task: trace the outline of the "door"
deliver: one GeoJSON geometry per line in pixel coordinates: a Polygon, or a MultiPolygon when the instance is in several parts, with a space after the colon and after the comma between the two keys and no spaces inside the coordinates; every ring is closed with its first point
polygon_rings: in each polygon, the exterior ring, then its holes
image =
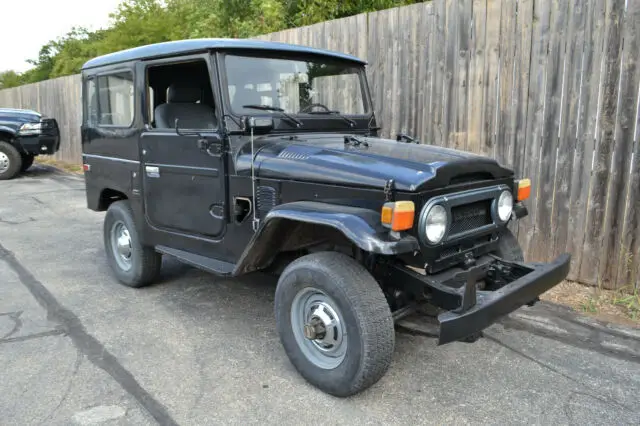
{"type": "Polygon", "coordinates": [[[140,140],[143,192],[146,219],[151,226],[157,229],[194,237],[216,238],[224,233],[226,221],[225,198],[225,176],[223,152],[210,76],[210,62],[206,56],[197,56],[186,61],[184,57],[178,62],[149,63],[146,70],[147,88],[146,96],[148,108],[147,129],[141,133],[140,140]]]}

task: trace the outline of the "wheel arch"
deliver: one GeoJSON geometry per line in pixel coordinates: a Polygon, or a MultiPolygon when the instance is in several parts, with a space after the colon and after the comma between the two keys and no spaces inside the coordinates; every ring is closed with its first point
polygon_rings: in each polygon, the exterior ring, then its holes
{"type": "Polygon", "coordinates": [[[98,194],[96,199],[93,203],[92,210],[99,211],[106,211],[112,203],[122,200],[128,200],[129,198],[126,193],[120,190],[108,187],[102,188],[98,194]]]}
{"type": "Polygon", "coordinates": [[[4,141],[11,144],[15,146],[14,140],[16,135],[16,132],[12,129],[6,126],[0,126],[0,141],[4,141]]]}
{"type": "Polygon", "coordinates": [[[417,238],[408,235],[398,239],[390,237],[388,230],[381,225],[379,213],[364,208],[316,202],[302,201],[280,205],[271,210],[262,221],[260,226],[245,249],[238,262],[233,275],[239,275],[268,267],[279,253],[308,247],[325,242],[352,245],[366,252],[385,255],[393,255],[410,252],[419,249],[417,238]]]}

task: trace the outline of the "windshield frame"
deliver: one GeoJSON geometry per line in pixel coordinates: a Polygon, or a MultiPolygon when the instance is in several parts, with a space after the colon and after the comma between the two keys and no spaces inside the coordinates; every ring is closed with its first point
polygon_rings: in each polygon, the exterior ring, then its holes
{"type": "MultiPolygon", "coordinates": [[[[258,51],[250,50],[242,50],[228,49],[215,52],[217,59],[220,76],[220,90],[226,114],[236,117],[240,117],[249,115],[245,113],[234,111],[231,105],[231,101],[228,86],[226,62],[226,56],[235,56],[253,58],[278,59],[296,61],[308,61],[321,60],[325,62],[343,65],[356,69],[359,80],[362,95],[363,109],[364,112],[355,114],[340,112],[341,115],[358,119],[370,119],[374,113],[374,108],[367,80],[365,65],[359,62],[346,59],[341,59],[326,55],[307,53],[302,54],[286,52],[275,50],[262,50],[258,51]]],[[[336,115],[287,112],[293,116],[304,122],[312,121],[341,120],[336,115]]],[[[267,113],[275,118],[279,118],[279,112],[272,112],[255,110],[255,114],[250,115],[260,115],[267,113]]],[[[306,126],[301,129],[299,130],[304,130],[306,126]]]]}

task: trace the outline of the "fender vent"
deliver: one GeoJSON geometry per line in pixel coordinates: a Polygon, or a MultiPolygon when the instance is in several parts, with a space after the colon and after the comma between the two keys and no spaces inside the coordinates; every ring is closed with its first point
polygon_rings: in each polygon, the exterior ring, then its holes
{"type": "Polygon", "coordinates": [[[257,201],[257,210],[261,218],[265,216],[270,210],[276,206],[277,202],[277,192],[275,188],[268,186],[259,186],[256,191],[257,201]]]}

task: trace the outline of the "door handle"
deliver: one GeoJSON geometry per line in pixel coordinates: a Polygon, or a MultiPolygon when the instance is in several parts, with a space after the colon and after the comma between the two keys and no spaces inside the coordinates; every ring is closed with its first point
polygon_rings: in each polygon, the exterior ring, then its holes
{"type": "Polygon", "coordinates": [[[160,176],[159,167],[155,166],[145,166],[145,171],[148,177],[153,178],[159,178],[160,176]]]}

